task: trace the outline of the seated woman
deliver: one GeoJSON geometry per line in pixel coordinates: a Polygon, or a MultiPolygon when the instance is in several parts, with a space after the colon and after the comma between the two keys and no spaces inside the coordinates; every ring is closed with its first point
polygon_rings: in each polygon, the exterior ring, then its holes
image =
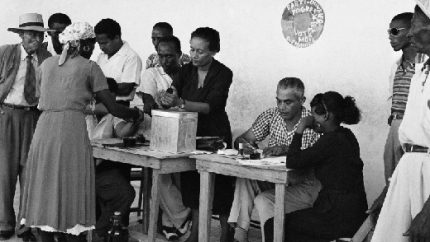
{"type": "MultiPolygon", "coordinates": [[[[313,167],[317,178],[322,183],[322,188],[312,208],[300,210],[286,215],[285,220],[285,241],[295,242],[300,241],[330,241],[342,237],[351,237],[357,230],[365,218],[365,213],[367,205],[363,181],[363,163],[360,157],[359,145],[353,133],[348,129],[340,125],[341,123],[350,124],[357,124],[360,119],[360,113],[353,98],[348,96],[344,98],[339,93],[330,91],[323,94],[316,94],[311,103],[312,115],[302,119],[295,133],[287,154],[287,168],[296,169],[305,169],[313,167]],[[324,135],[310,148],[301,151],[303,131],[309,127],[324,135]]],[[[266,222],[264,229],[266,241],[273,241],[273,217],[266,222]]]]}
{"type": "MultiPolygon", "coordinates": [[[[186,111],[198,112],[197,136],[216,136],[223,137],[227,144],[227,148],[231,148],[232,139],[230,123],[225,109],[233,74],[231,70],[213,57],[220,51],[220,38],[217,30],[207,27],[202,28],[197,28],[191,35],[190,45],[191,49],[190,51],[192,62],[183,66],[179,73],[179,78],[173,81],[172,85],[173,93],[169,93],[165,91],[161,91],[161,104],[167,107],[172,107],[177,106],[186,111]]],[[[216,175],[214,192],[213,211],[214,214],[219,214],[221,227],[221,235],[220,242],[228,242],[232,234],[230,230],[227,221],[233,199],[233,186],[234,178],[228,176],[216,175]]],[[[181,183],[182,197],[184,205],[192,209],[192,222],[191,233],[186,242],[198,242],[198,224],[199,192],[200,186],[199,181],[199,174],[195,171],[181,173],[181,183]]]]}

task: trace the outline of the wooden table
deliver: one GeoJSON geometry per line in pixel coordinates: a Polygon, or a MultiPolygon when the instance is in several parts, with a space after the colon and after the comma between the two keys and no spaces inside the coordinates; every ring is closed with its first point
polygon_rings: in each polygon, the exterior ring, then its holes
{"type": "MultiPolygon", "coordinates": [[[[148,231],[148,241],[151,242],[155,241],[156,237],[156,228],[158,217],[160,199],[159,194],[160,175],[195,170],[195,159],[190,158],[191,153],[172,153],[150,150],[149,147],[129,148],[122,148],[103,145],[106,144],[122,143],[122,139],[104,139],[102,140],[96,140],[92,142],[93,150],[93,156],[97,158],[134,165],[135,166],[152,169],[152,177],[151,200],[150,207],[144,205],[143,220],[143,230],[144,232],[148,231]],[[149,222],[147,217],[148,213],[149,208],[149,222]]],[[[148,190],[148,186],[146,186],[146,190],[148,190]]]]}
{"type": "Polygon", "coordinates": [[[274,241],[279,242],[283,241],[284,229],[284,205],[285,187],[287,183],[287,169],[285,168],[285,164],[279,165],[268,166],[246,164],[242,164],[235,159],[220,155],[213,154],[209,155],[196,155],[190,157],[196,159],[196,167],[200,174],[200,193],[199,216],[199,242],[209,242],[211,224],[210,226],[212,212],[211,212],[214,193],[214,182],[215,174],[219,174],[269,182],[275,183],[275,206],[274,229],[274,241]]]}

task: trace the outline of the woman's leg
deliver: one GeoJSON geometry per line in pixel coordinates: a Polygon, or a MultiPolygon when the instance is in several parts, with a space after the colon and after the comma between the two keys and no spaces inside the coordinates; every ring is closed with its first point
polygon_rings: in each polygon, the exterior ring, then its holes
{"type": "Polygon", "coordinates": [[[197,209],[192,209],[192,223],[190,236],[188,238],[185,242],[198,242],[198,236],[199,218],[199,210],[197,209]]]}

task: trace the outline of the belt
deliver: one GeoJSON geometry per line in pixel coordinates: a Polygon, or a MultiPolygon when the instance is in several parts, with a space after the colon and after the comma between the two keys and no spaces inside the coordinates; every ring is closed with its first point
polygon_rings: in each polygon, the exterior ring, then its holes
{"type": "Polygon", "coordinates": [[[1,104],[0,105],[1,107],[5,107],[11,109],[16,109],[28,111],[34,111],[38,110],[37,107],[38,106],[27,106],[17,105],[5,103],[1,104]]]}
{"type": "Polygon", "coordinates": [[[404,113],[398,112],[393,112],[392,111],[391,116],[393,120],[403,119],[404,113]]]}
{"type": "Polygon", "coordinates": [[[34,111],[38,110],[37,107],[38,106],[27,106],[17,105],[5,103],[1,104],[0,105],[1,107],[5,107],[11,109],[23,110],[28,111],[34,111]]]}
{"type": "Polygon", "coordinates": [[[412,152],[427,153],[429,152],[429,148],[427,147],[420,146],[411,144],[406,144],[408,143],[404,144],[405,153],[406,152],[412,152]]]}

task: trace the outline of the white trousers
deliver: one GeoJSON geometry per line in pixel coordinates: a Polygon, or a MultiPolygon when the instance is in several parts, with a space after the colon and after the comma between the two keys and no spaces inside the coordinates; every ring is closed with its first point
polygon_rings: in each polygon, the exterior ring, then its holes
{"type": "MultiPolygon", "coordinates": [[[[160,175],[160,182],[161,180],[160,189],[160,206],[162,210],[162,222],[163,226],[179,228],[186,220],[191,211],[191,209],[184,206],[182,200],[182,196],[178,186],[173,183],[173,180],[177,174],[170,174],[160,175]]],[[[175,183],[178,184],[179,179],[174,179],[178,182],[175,183]]]]}
{"type": "Polygon", "coordinates": [[[430,155],[426,153],[404,153],[392,176],[389,188],[372,238],[372,242],[408,242],[409,238],[402,235],[408,230],[412,220],[422,209],[424,204],[429,197],[430,193],[430,155]]]}

